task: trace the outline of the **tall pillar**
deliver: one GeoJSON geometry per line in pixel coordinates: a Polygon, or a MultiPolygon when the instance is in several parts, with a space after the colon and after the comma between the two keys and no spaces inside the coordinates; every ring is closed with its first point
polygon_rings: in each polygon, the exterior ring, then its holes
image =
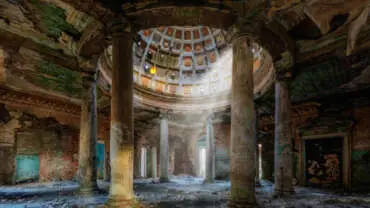
{"type": "Polygon", "coordinates": [[[251,42],[249,38],[243,34],[240,34],[233,39],[232,46],[233,53],[232,84],[231,117],[231,173],[230,171],[231,184],[230,195],[228,207],[256,207],[255,188],[255,184],[256,164],[255,166],[256,146],[254,132],[255,132],[254,128],[255,112],[253,96],[253,55],[251,51],[251,42]]]}
{"type": "Polygon", "coordinates": [[[160,118],[161,116],[160,125],[160,180],[161,182],[165,182],[169,181],[168,174],[169,156],[169,152],[168,147],[169,149],[168,142],[168,113],[166,112],[162,112],[160,118]]]}
{"type": "Polygon", "coordinates": [[[109,154],[110,150],[110,141],[108,128],[105,133],[106,134],[105,143],[105,167],[104,180],[106,181],[110,181],[111,174],[110,169],[110,158],[109,154]]]}
{"type": "Polygon", "coordinates": [[[257,146],[256,151],[256,158],[255,156],[256,161],[255,166],[256,164],[256,170],[255,183],[256,187],[260,187],[261,185],[259,176],[260,174],[259,163],[260,165],[259,160],[260,156],[259,151],[260,150],[258,142],[258,124],[259,118],[257,108],[255,108],[255,126],[254,133],[255,141],[257,146]]]}
{"type": "Polygon", "coordinates": [[[157,177],[157,147],[152,147],[151,150],[152,167],[152,177],[155,178],[157,177]]]}
{"type": "Polygon", "coordinates": [[[133,134],[133,79],[132,56],[132,46],[134,34],[132,30],[128,24],[123,24],[118,20],[111,25],[112,43],[112,73],[111,108],[110,148],[111,170],[111,182],[107,204],[110,207],[131,207],[134,202],[133,179],[133,155],[134,151],[133,134]]]}
{"type": "Polygon", "coordinates": [[[135,135],[134,148],[134,162],[133,166],[134,170],[134,179],[141,178],[141,145],[137,143],[138,139],[135,135]]]}
{"type": "Polygon", "coordinates": [[[215,153],[214,136],[212,119],[212,115],[207,118],[206,129],[206,143],[207,147],[206,158],[206,177],[205,182],[210,183],[214,181],[215,173],[215,153]]]}
{"type": "Polygon", "coordinates": [[[97,133],[97,117],[96,94],[96,80],[91,76],[84,76],[83,79],[83,83],[84,93],[82,98],[81,113],[80,133],[79,148],[79,163],[78,176],[80,184],[80,193],[85,194],[91,194],[98,189],[96,178],[97,179],[96,151],[97,133]]]}
{"type": "Polygon", "coordinates": [[[262,144],[258,144],[258,157],[257,164],[258,162],[257,169],[258,169],[257,174],[258,183],[260,183],[260,179],[261,177],[259,176],[263,175],[260,173],[263,172],[259,169],[262,169],[262,144]]]}
{"type": "Polygon", "coordinates": [[[275,182],[274,191],[273,195],[277,197],[294,193],[292,182],[293,173],[292,160],[293,155],[292,152],[291,120],[291,106],[289,88],[289,83],[290,73],[277,73],[277,76],[275,84],[275,143],[275,182]]]}

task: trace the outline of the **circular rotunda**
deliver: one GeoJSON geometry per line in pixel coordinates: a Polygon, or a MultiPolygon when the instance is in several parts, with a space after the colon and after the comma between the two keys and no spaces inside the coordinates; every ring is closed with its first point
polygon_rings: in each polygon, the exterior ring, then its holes
{"type": "MultiPolygon", "coordinates": [[[[133,45],[133,77],[135,85],[135,89],[134,98],[137,103],[151,107],[168,109],[178,111],[185,111],[217,109],[221,110],[230,105],[231,84],[232,76],[232,51],[227,42],[227,32],[221,29],[213,28],[205,26],[165,26],[161,27],[145,29],[138,32],[133,45]]],[[[274,76],[273,64],[270,56],[266,50],[254,43],[252,50],[254,57],[253,68],[254,80],[254,92],[255,96],[260,96],[271,86],[274,76]]],[[[99,69],[101,73],[100,87],[109,93],[112,77],[112,46],[109,46],[102,55],[99,61],[99,69]]]]}

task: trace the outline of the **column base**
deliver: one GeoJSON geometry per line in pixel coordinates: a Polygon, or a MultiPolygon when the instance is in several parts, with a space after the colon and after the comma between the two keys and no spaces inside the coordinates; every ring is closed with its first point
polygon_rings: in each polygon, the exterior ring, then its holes
{"type": "Polygon", "coordinates": [[[86,196],[90,195],[99,194],[100,192],[99,188],[98,187],[96,183],[95,185],[82,187],[79,188],[77,194],[79,195],[86,196]]]}
{"type": "Polygon", "coordinates": [[[293,188],[288,190],[281,189],[275,188],[274,188],[273,192],[272,197],[276,198],[286,196],[290,196],[295,194],[295,192],[293,188]]]}
{"type": "Polygon", "coordinates": [[[165,183],[170,181],[168,177],[160,177],[159,182],[161,183],[165,183]]]}
{"type": "Polygon", "coordinates": [[[106,208],[143,208],[143,207],[140,203],[133,199],[126,199],[118,197],[109,197],[109,198],[105,205],[103,206],[106,208]]]}
{"type": "Polygon", "coordinates": [[[262,186],[259,179],[258,178],[255,182],[255,187],[262,187],[262,186]]]}
{"type": "Polygon", "coordinates": [[[209,184],[214,183],[214,179],[205,179],[203,182],[203,184],[209,184]]]}
{"type": "Polygon", "coordinates": [[[229,199],[228,202],[227,207],[230,208],[257,208],[259,207],[257,203],[258,202],[252,202],[252,203],[246,200],[240,199],[229,199]]]}

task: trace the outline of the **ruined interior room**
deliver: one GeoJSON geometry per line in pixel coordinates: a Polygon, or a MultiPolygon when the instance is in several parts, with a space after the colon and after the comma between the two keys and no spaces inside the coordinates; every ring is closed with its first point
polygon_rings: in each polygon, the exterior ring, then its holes
{"type": "Polygon", "coordinates": [[[0,0],[0,208],[77,208],[82,207],[203,208],[226,207],[231,208],[333,207],[370,208],[370,0],[242,0],[236,1],[216,0],[0,0]]]}

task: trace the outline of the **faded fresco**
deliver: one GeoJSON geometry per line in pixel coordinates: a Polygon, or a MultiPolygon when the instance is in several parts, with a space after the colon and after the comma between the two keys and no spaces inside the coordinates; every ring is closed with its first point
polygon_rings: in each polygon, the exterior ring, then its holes
{"type": "Polygon", "coordinates": [[[318,139],[308,140],[305,142],[306,152],[306,179],[309,186],[324,188],[336,188],[341,187],[343,183],[342,176],[342,167],[343,163],[342,161],[343,139],[339,138],[331,138],[329,139],[318,139]]]}

